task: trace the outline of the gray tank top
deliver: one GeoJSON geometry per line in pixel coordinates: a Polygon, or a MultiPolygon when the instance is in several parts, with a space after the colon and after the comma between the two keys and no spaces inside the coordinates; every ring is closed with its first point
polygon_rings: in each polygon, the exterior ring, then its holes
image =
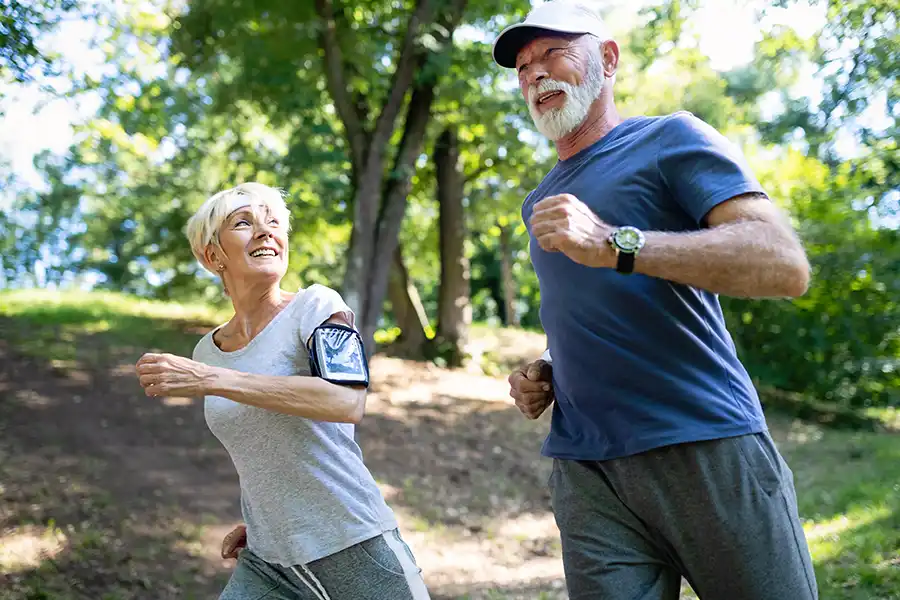
{"type": "MultiPolygon", "coordinates": [[[[354,439],[354,426],[350,424],[320,422],[245,405],[217,396],[205,396],[205,415],[208,426],[230,455],[240,480],[242,516],[247,526],[249,548],[265,561],[284,566],[303,564],[322,558],[397,527],[395,516],[384,500],[374,479],[364,464],[361,451],[354,439]]],[[[213,331],[204,336],[195,347],[193,357],[199,362],[244,372],[277,376],[310,375],[306,342],[314,329],[336,313],[353,314],[336,291],[321,285],[313,285],[299,291],[287,306],[245,347],[233,352],[222,352],[212,340],[213,331]]]]}

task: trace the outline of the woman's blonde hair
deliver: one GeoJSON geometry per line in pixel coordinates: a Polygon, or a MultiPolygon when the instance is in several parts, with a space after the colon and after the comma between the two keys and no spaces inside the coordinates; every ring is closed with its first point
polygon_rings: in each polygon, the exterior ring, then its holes
{"type": "Polygon", "coordinates": [[[238,207],[249,204],[253,206],[264,205],[281,221],[290,227],[290,213],[286,206],[282,190],[254,182],[247,182],[215,194],[204,202],[186,224],[185,233],[195,257],[209,271],[214,272],[207,262],[205,252],[210,243],[219,248],[219,230],[229,215],[238,207]]]}

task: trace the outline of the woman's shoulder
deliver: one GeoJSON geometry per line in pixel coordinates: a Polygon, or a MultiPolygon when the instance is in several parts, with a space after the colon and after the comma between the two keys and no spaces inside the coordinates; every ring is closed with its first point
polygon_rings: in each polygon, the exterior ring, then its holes
{"type": "Polygon", "coordinates": [[[192,359],[196,361],[205,363],[209,361],[209,357],[212,352],[212,346],[214,346],[213,335],[225,325],[223,324],[215,327],[202,336],[196,343],[192,352],[192,359]]]}
{"type": "Polygon", "coordinates": [[[311,311],[315,312],[330,307],[334,307],[339,308],[334,312],[339,312],[349,310],[345,301],[340,293],[336,290],[326,285],[316,283],[304,288],[300,288],[297,293],[298,297],[295,303],[296,309],[301,315],[311,311]]]}
{"type": "Polygon", "coordinates": [[[354,318],[354,313],[337,290],[322,284],[313,284],[306,288],[302,288],[297,292],[303,296],[298,299],[296,313],[298,317],[304,341],[308,340],[314,329],[336,314],[345,313],[352,325],[354,318]]]}
{"type": "Polygon", "coordinates": [[[304,302],[308,301],[312,301],[320,299],[342,299],[341,294],[335,289],[323,284],[318,283],[314,283],[306,287],[302,287],[298,289],[297,293],[303,296],[304,302]]]}

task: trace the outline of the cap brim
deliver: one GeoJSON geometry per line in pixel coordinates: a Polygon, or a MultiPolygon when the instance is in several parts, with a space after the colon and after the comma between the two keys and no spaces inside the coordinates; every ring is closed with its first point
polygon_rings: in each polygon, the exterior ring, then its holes
{"type": "Polygon", "coordinates": [[[531,41],[540,35],[557,33],[568,34],[586,34],[588,31],[556,28],[521,23],[509,26],[500,33],[494,43],[492,53],[495,62],[503,68],[515,68],[517,55],[521,49],[531,41]]]}

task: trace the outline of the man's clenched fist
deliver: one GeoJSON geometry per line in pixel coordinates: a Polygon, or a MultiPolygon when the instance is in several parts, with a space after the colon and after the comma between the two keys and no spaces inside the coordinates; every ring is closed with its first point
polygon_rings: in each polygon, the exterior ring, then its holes
{"type": "Polygon", "coordinates": [[[549,362],[539,359],[526,367],[516,370],[509,376],[510,394],[520,411],[529,419],[537,419],[552,403],[554,399],[552,380],[552,366],[549,362]]]}
{"type": "Polygon", "coordinates": [[[576,263],[590,267],[615,267],[616,255],[608,241],[610,235],[615,228],[606,223],[588,206],[571,194],[561,194],[545,198],[535,203],[530,221],[532,234],[542,249],[548,252],[560,252],[576,263]]]}

